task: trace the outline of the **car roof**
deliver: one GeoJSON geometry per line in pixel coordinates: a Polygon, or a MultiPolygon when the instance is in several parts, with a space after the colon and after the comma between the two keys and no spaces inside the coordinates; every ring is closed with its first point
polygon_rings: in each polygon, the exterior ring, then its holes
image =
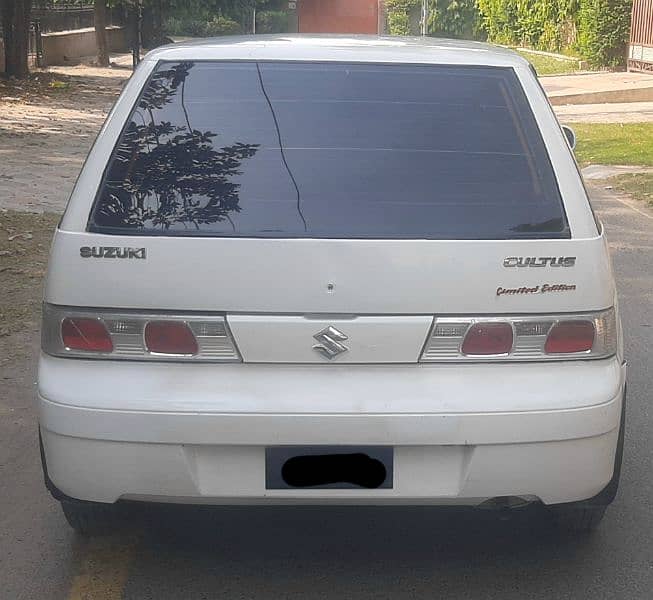
{"type": "Polygon", "coordinates": [[[151,51],[144,59],[148,61],[169,60],[243,60],[308,61],[325,62],[329,61],[383,63],[455,64],[509,67],[525,66],[529,63],[516,53],[508,49],[484,43],[426,37],[400,37],[357,35],[281,35],[232,36],[185,41],[161,47],[151,51]]]}

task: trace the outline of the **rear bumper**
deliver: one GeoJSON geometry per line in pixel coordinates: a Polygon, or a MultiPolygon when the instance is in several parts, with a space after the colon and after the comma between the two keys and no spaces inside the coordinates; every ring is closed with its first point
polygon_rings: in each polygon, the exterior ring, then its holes
{"type": "Polygon", "coordinates": [[[225,504],[248,503],[391,503],[476,504],[495,496],[520,496],[549,503],[571,502],[595,496],[612,478],[625,379],[625,368],[615,360],[550,365],[432,366],[269,367],[264,365],[211,365],[177,371],[177,366],[78,361],[45,357],[41,359],[39,379],[40,418],[49,477],[62,492],[74,498],[106,502],[127,499],[225,504]],[[265,447],[278,445],[387,445],[395,447],[393,489],[265,490],[265,447]]]}

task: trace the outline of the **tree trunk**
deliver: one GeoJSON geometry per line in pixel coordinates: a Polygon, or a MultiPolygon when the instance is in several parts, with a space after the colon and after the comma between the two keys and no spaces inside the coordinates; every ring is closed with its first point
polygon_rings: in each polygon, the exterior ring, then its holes
{"type": "Polygon", "coordinates": [[[132,52],[132,58],[133,68],[135,69],[140,61],[141,37],[141,0],[136,0],[127,4],[126,15],[126,27],[128,35],[129,45],[132,52]]]}
{"type": "Polygon", "coordinates": [[[109,67],[109,57],[107,36],[106,29],[106,0],[94,0],[94,22],[96,38],[98,65],[105,67],[109,67]]]}
{"type": "Polygon", "coordinates": [[[23,79],[28,76],[29,29],[32,0],[2,0],[1,6],[5,53],[5,75],[23,79]]]}
{"type": "Polygon", "coordinates": [[[162,20],[162,5],[161,0],[151,0],[144,4],[142,10],[142,22],[141,41],[144,48],[152,49],[163,44],[164,40],[162,20]]]}

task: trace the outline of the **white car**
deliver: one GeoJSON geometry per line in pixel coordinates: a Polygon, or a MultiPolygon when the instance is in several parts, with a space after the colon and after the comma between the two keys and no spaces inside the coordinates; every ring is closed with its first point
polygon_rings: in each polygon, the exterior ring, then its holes
{"type": "Polygon", "coordinates": [[[256,36],[226,38],[164,47],[148,54],[124,89],[90,153],[54,238],[45,294],[37,393],[45,480],[73,528],[88,534],[112,527],[123,501],[234,504],[425,504],[510,508],[535,502],[577,529],[593,529],[616,494],[622,453],[626,372],[615,285],[605,235],[591,208],[570,145],[528,63],[513,52],[483,44],[432,39],[357,37],[256,36]]]}

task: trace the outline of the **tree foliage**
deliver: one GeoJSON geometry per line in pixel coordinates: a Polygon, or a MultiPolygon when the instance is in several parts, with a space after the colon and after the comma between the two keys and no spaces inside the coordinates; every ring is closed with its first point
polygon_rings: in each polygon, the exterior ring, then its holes
{"type": "Polygon", "coordinates": [[[429,11],[428,30],[430,35],[468,39],[481,38],[483,33],[479,31],[479,15],[476,0],[429,0],[429,11]]]}
{"type": "MultiPolygon", "coordinates": [[[[478,36],[478,11],[476,5],[476,0],[428,0],[429,15],[428,20],[428,35],[471,39],[478,36]]],[[[421,0],[386,0],[385,4],[387,16],[388,30],[391,35],[414,35],[419,33],[419,14],[421,10],[421,0]]]]}
{"type": "MultiPolygon", "coordinates": [[[[528,47],[541,50],[557,52],[575,52],[586,58],[593,66],[619,66],[625,63],[627,40],[629,35],[632,0],[429,0],[428,34],[438,36],[460,38],[482,39],[486,37],[492,42],[505,45],[528,47]]],[[[422,0],[386,0],[387,22],[388,32],[393,35],[414,35],[418,33],[419,25],[415,18],[422,0]]]]}
{"type": "Polygon", "coordinates": [[[419,0],[386,0],[385,4],[387,17],[388,32],[392,35],[401,35],[406,36],[417,32],[411,31],[410,22],[410,14],[418,5],[419,0]]]}
{"type": "Polygon", "coordinates": [[[251,32],[254,7],[257,12],[257,30],[260,24],[266,31],[275,31],[278,27],[279,15],[261,15],[269,12],[281,11],[288,4],[282,0],[186,0],[167,0],[163,9],[166,32],[173,35],[189,35],[205,37],[251,32]]]}
{"type": "Polygon", "coordinates": [[[580,33],[578,43],[579,51],[595,66],[618,66],[623,65],[626,59],[627,43],[630,31],[632,0],[581,0],[581,6],[579,23],[580,27],[580,33]]]}
{"type": "Polygon", "coordinates": [[[221,15],[217,15],[209,18],[198,19],[174,17],[168,17],[164,22],[164,30],[167,35],[173,35],[199,37],[211,37],[224,35],[241,34],[243,31],[241,24],[234,20],[221,15]]]}
{"type": "Polygon", "coordinates": [[[257,11],[256,20],[256,32],[262,34],[271,33],[285,33],[288,29],[288,15],[285,11],[279,10],[263,10],[257,11]]]}
{"type": "Polygon", "coordinates": [[[626,47],[630,26],[632,0],[477,0],[483,26],[490,41],[501,44],[526,46],[541,50],[578,52],[595,67],[624,65],[626,55],[626,47]]]}
{"type": "Polygon", "coordinates": [[[492,42],[509,45],[524,46],[550,51],[560,51],[570,46],[575,41],[579,0],[477,0],[483,26],[492,42]]]}

